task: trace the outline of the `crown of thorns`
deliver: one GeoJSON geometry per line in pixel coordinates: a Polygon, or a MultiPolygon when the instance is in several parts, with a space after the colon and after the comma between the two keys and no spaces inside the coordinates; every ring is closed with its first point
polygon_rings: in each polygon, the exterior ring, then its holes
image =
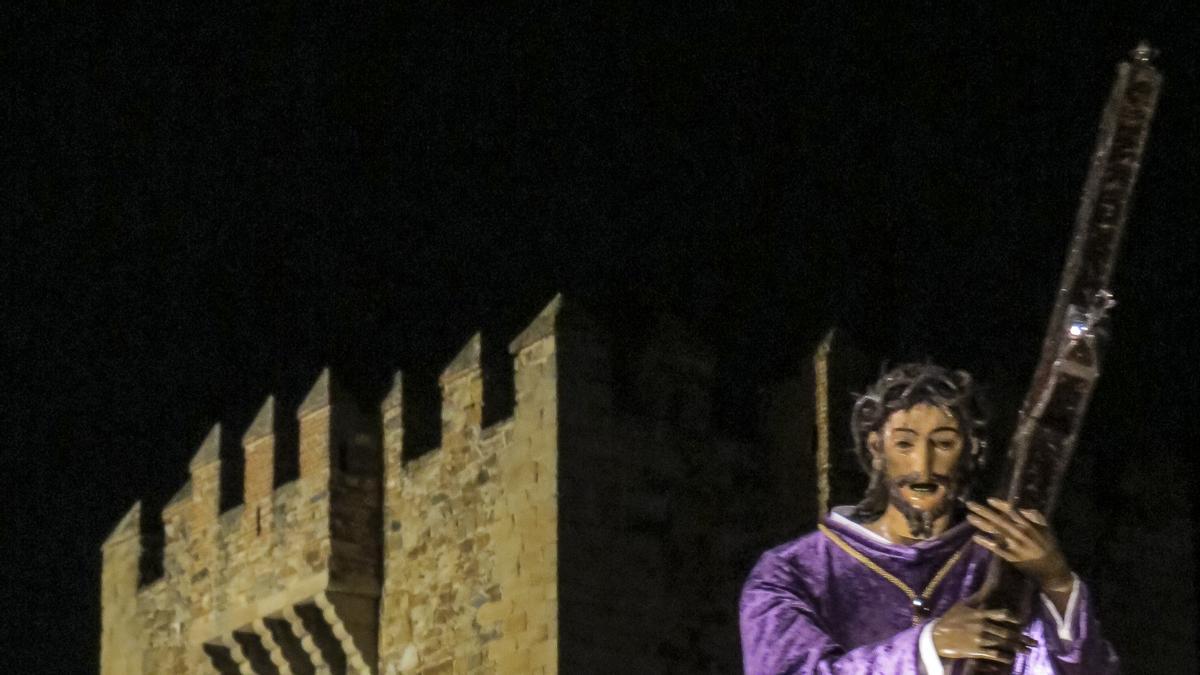
{"type": "Polygon", "coordinates": [[[891,414],[924,403],[940,407],[956,419],[965,441],[960,468],[969,473],[982,466],[986,458],[987,441],[985,435],[986,421],[972,377],[966,371],[948,369],[929,363],[907,363],[888,370],[857,399],[852,411],[851,422],[855,454],[864,471],[871,473],[873,456],[867,440],[871,432],[880,430],[891,414]]]}

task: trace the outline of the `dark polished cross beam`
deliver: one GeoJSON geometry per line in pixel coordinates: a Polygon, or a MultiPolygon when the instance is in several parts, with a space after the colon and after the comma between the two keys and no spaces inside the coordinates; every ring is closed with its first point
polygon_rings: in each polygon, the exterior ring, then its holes
{"type": "MultiPolygon", "coordinates": [[[[1054,310],[1051,316],[1040,359],[1020,412],[1008,452],[1009,470],[1005,498],[1018,507],[1039,510],[1050,517],[1100,371],[1107,313],[1114,304],[1109,288],[1134,187],[1163,78],[1151,63],[1153,51],[1145,42],[1132,52],[1129,60],[1118,64],[1115,84],[1103,113],[1096,147],[1084,188],[1054,310]]],[[[1005,608],[1026,619],[1030,616],[1035,589],[1014,567],[995,557],[975,601],[985,608],[1005,608]]],[[[1010,673],[1011,667],[992,662],[966,661],[961,673],[1010,673]]]]}

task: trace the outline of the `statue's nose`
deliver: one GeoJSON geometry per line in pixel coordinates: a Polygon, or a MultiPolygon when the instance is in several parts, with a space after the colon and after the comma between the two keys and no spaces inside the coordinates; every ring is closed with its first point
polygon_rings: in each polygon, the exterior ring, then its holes
{"type": "Polygon", "coordinates": [[[930,480],[933,474],[933,461],[935,454],[930,444],[923,444],[919,454],[920,469],[922,480],[926,481],[930,480]]]}

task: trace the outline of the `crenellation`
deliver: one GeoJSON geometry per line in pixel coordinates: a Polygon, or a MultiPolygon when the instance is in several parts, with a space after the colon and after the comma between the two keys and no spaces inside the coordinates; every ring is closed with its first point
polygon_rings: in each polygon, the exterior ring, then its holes
{"type": "Polygon", "coordinates": [[[189,470],[194,471],[199,468],[203,468],[220,462],[221,434],[221,423],[215,423],[209,430],[189,462],[189,470]]]}
{"type": "Polygon", "coordinates": [[[142,502],[139,500],[133,504],[129,510],[125,513],[114,527],[102,545],[102,550],[107,550],[127,543],[131,540],[137,540],[137,544],[140,549],[140,528],[142,508],[142,502]]]}
{"type": "Polygon", "coordinates": [[[144,619],[139,609],[140,563],[143,551],[141,537],[142,501],[137,501],[123,517],[102,545],[103,562],[101,584],[102,618],[101,657],[104,662],[112,664],[113,672],[138,675],[142,673],[140,651],[132,651],[127,648],[141,639],[144,633],[144,619]]]}
{"type": "Polygon", "coordinates": [[[299,475],[301,480],[311,485],[327,485],[331,471],[331,436],[333,432],[331,403],[334,397],[332,378],[329,369],[324,369],[299,407],[296,414],[299,424],[299,475]]]}
{"type": "Polygon", "coordinates": [[[380,405],[381,430],[382,434],[381,441],[383,452],[383,470],[390,489],[393,484],[395,474],[399,471],[404,461],[404,379],[402,371],[395,371],[392,384],[380,405]]]}
{"type": "Polygon", "coordinates": [[[216,423],[211,428],[189,464],[191,491],[191,527],[194,532],[199,533],[214,525],[220,512],[221,468],[220,448],[222,441],[222,431],[220,423],[216,423]]]}
{"type": "Polygon", "coordinates": [[[461,377],[470,375],[482,369],[482,333],[476,332],[469,338],[444,368],[439,378],[440,382],[444,385],[461,377]]]}
{"type": "Polygon", "coordinates": [[[479,435],[482,426],[484,394],[483,390],[482,351],[482,339],[480,333],[475,333],[441,373],[439,380],[442,396],[441,419],[441,449],[464,447],[479,435]]]}
{"type": "Polygon", "coordinates": [[[277,404],[274,396],[268,396],[241,439],[244,457],[243,497],[247,513],[255,512],[262,506],[264,501],[269,501],[275,487],[276,448],[274,430],[277,404]]]}
{"type": "Polygon", "coordinates": [[[729,634],[738,581],[761,547],[772,504],[758,497],[795,489],[766,484],[763,460],[754,444],[716,437],[711,430],[712,355],[677,325],[655,323],[653,336],[627,353],[581,308],[558,295],[510,342],[503,364],[489,363],[485,336],[473,334],[436,379],[441,408],[424,411],[423,380],[398,372],[378,408],[362,409],[328,368],[322,371],[296,410],[298,479],[278,485],[279,423],[291,419],[269,395],[240,440],[245,463],[243,505],[220,513],[222,428],[215,424],[190,464],[190,479],[162,511],[165,546],[164,578],[136,591],[136,561],[145,544],[124,519],[105,543],[103,673],[230,672],[399,675],[436,673],[721,672],[738,670],[736,639],[729,634]],[[412,454],[417,424],[440,421],[440,440],[427,453],[412,454]],[[116,644],[135,656],[117,656],[116,644]]]}

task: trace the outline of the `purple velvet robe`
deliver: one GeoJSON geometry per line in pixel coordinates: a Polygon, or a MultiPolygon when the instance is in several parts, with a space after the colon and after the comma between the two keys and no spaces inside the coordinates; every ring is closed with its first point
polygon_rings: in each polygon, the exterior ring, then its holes
{"type": "MultiPolygon", "coordinates": [[[[818,530],[763,554],[743,587],[740,604],[740,622],[745,672],[750,675],[857,673],[922,674],[918,642],[922,626],[913,626],[910,601],[903,591],[850,556],[818,530]]],[[[943,615],[954,603],[972,594],[982,583],[991,554],[975,544],[967,544],[975,530],[965,522],[949,529],[940,537],[911,546],[883,543],[841,518],[828,518],[823,522],[850,545],[920,593],[944,562],[965,544],[969,548],[942,581],[931,598],[933,618],[943,615]]],[[[1056,621],[1041,601],[1035,601],[1035,614],[1024,632],[1038,641],[1038,646],[1018,655],[1013,672],[1019,674],[1105,675],[1119,672],[1116,655],[1100,633],[1086,587],[1077,580],[1074,612],[1068,612],[1071,640],[1060,639],[1056,621]]]]}

